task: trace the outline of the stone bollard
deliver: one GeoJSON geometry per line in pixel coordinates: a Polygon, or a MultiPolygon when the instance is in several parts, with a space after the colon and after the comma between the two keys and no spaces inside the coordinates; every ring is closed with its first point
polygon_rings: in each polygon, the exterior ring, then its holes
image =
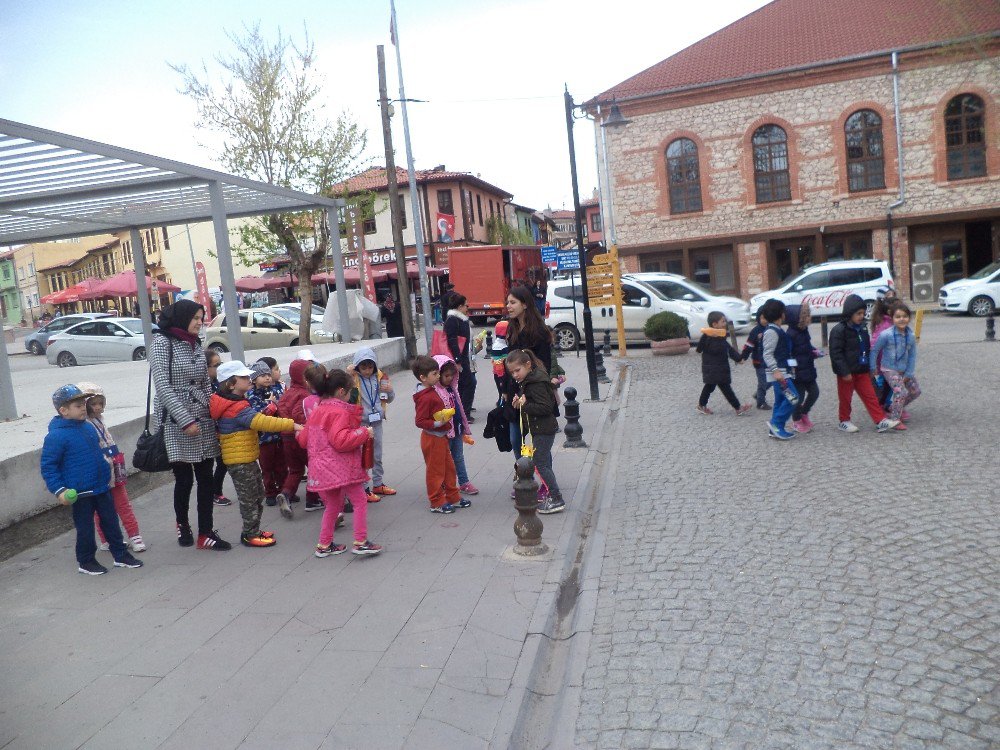
{"type": "Polygon", "coordinates": [[[518,513],[513,528],[518,541],[513,549],[514,553],[524,556],[538,556],[546,553],[549,549],[541,540],[543,529],[543,522],[537,515],[538,498],[537,497],[538,485],[534,478],[535,467],[530,457],[522,456],[515,463],[516,478],[513,485],[515,494],[514,504],[518,513]]]}
{"type": "Polygon", "coordinates": [[[563,432],[567,438],[562,447],[569,448],[584,448],[588,447],[582,438],[583,428],[580,422],[580,405],[576,398],[578,394],[577,389],[568,386],[564,391],[566,399],[564,406],[564,413],[566,422],[563,432]]]}
{"type": "Polygon", "coordinates": [[[611,342],[611,333],[609,329],[605,329],[603,337],[603,357],[612,357],[611,342]]]}
{"type": "Polygon", "coordinates": [[[595,343],[594,349],[595,355],[595,368],[597,376],[599,382],[604,383],[611,383],[610,379],[607,375],[604,359],[601,346],[595,343]]]}
{"type": "Polygon", "coordinates": [[[996,341],[995,322],[995,317],[993,312],[991,312],[986,318],[986,328],[985,341],[996,341]]]}

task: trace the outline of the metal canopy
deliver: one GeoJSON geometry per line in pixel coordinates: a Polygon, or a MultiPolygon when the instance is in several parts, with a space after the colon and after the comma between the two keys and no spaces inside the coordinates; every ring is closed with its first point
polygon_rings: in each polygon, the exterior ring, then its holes
{"type": "Polygon", "coordinates": [[[338,201],[150,155],[0,118],[0,246],[128,230],[133,227],[149,227],[213,219],[209,186],[217,182],[222,188],[227,217],[237,217],[300,210],[338,208],[338,201]]]}

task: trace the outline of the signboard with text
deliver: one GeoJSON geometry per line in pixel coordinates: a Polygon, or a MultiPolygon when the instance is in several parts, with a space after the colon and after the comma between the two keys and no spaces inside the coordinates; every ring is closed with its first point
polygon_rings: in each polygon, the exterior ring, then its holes
{"type": "Polygon", "coordinates": [[[576,270],[580,270],[579,253],[575,250],[570,251],[562,251],[558,252],[556,257],[557,269],[561,271],[576,270]]]}

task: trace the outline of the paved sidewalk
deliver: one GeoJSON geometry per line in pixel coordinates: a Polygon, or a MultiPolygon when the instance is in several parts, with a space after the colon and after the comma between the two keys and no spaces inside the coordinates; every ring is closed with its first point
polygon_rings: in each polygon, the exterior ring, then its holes
{"type": "MultiPolygon", "coordinates": [[[[509,722],[501,722],[523,652],[530,622],[545,586],[547,562],[508,562],[500,558],[512,541],[511,454],[501,454],[480,435],[495,392],[489,372],[481,365],[475,446],[466,453],[471,475],[482,491],[471,508],[446,517],[429,513],[423,491],[423,471],[410,396],[415,381],[407,371],[393,376],[398,401],[390,407],[386,450],[387,480],[400,494],[369,507],[369,536],[386,548],[380,557],[363,559],[347,555],[319,560],[312,555],[321,514],[298,511],[291,522],[280,518],[275,508],[265,508],[264,525],[276,531],[278,546],[254,551],[237,545],[228,554],[179,548],[174,538],[171,489],[156,490],[134,503],[148,545],[141,570],[111,569],[108,575],[92,579],[75,573],[72,534],[65,534],[0,564],[0,748],[150,748],[470,748],[505,747],[509,722]]],[[[568,499],[576,492],[588,451],[557,448],[554,465],[568,499]]],[[[574,510],[545,518],[545,542],[556,547],[575,520],[574,510]]],[[[236,543],[240,526],[238,507],[216,508],[216,523],[223,537],[236,543]]],[[[577,387],[586,391],[583,357],[561,360],[577,387]]],[[[584,403],[582,423],[589,432],[596,425],[604,405],[584,403]]],[[[338,541],[349,540],[350,528],[338,531],[338,541]]]]}

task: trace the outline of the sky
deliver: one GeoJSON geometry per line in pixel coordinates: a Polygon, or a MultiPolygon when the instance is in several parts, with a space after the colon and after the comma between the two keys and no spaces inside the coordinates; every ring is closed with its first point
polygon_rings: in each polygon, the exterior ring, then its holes
{"type": "MultiPolygon", "coordinates": [[[[181,78],[168,64],[207,65],[212,81],[224,80],[214,58],[233,52],[227,33],[241,34],[244,25],[259,24],[263,36],[272,39],[278,29],[296,41],[308,34],[315,43],[325,115],[331,119],[346,110],[368,131],[367,157],[384,166],[375,45],[386,45],[390,99],[399,97],[394,50],[389,41],[389,0],[90,0],[0,0],[0,117],[217,169],[212,147],[218,140],[196,129],[194,104],[179,92],[181,78]]],[[[514,202],[537,209],[573,207],[563,96],[564,84],[578,103],[590,98],[765,4],[764,0],[709,0],[699,3],[670,0],[484,0],[396,0],[406,97],[428,101],[408,105],[413,156],[417,170],[444,164],[449,170],[470,172],[515,195],[514,202]]],[[[578,120],[574,129],[581,198],[587,198],[596,186],[595,140],[591,121],[578,120]]],[[[398,104],[392,130],[398,166],[406,166],[398,104]]]]}

